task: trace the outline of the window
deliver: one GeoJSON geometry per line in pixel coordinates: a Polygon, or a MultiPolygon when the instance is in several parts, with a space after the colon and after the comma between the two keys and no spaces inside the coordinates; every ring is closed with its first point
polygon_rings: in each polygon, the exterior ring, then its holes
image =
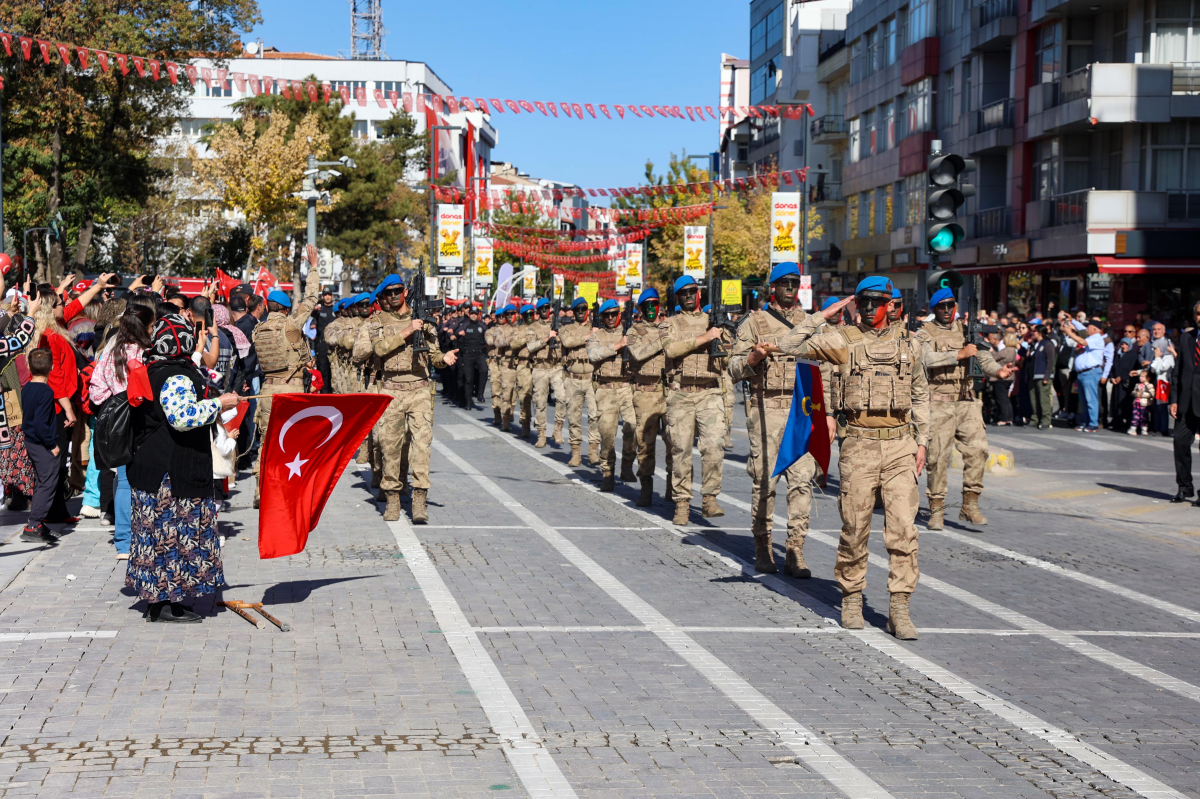
{"type": "Polygon", "coordinates": [[[895,102],[887,102],[882,109],[882,132],[880,150],[881,152],[895,148],[897,143],[895,117],[895,102]]]}
{"type": "Polygon", "coordinates": [[[771,48],[777,45],[782,41],[783,25],[783,6],[781,5],[768,12],[767,16],[754,25],[751,30],[750,53],[750,60],[755,60],[767,53],[771,48]]]}
{"type": "Polygon", "coordinates": [[[1062,193],[1068,193],[1092,188],[1089,176],[1089,157],[1091,136],[1064,136],[1062,140],[1062,193]]]}
{"type": "Polygon", "coordinates": [[[861,115],[863,135],[862,138],[862,151],[860,157],[864,159],[876,154],[876,137],[875,114],[873,111],[866,111],[861,115]]]}
{"type": "Polygon", "coordinates": [[[953,123],[954,70],[950,70],[942,74],[941,81],[941,87],[938,99],[939,120],[938,129],[948,129],[953,123]]]}
{"type": "Polygon", "coordinates": [[[925,222],[925,173],[909,176],[904,180],[906,200],[905,206],[907,226],[919,226],[925,222]]]}
{"type": "Polygon", "coordinates": [[[964,116],[971,110],[971,98],[973,87],[972,59],[968,58],[962,62],[963,74],[963,88],[961,100],[961,112],[964,116]]]}
{"type": "Polygon", "coordinates": [[[852,118],[849,123],[849,159],[851,163],[857,162],[860,158],[861,134],[861,118],[852,118]]]}
{"type": "Polygon", "coordinates": [[[1034,167],[1037,196],[1039,200],[1046,200],[1059,193],[1059,175],[1058,168],[1059,142],[1058,138],[1053,138],[1036,142],[1034,157],[1034,167]]]}
{"type": "Polygon", "coordinates": [[[877,29],[872,29],[864,36],[865,44],[865,56],[867,60],[866,67],[866,75],[875,74],[880,68],[880,53],[878,32],[877,29]]]}
{"type": "Polygon", "coordinates": [[[1200,183],[1200,120],[1186,121],[1180,120],[1171,123],[1152,125],[1150,139],[1150,185],[1153,190],[1171,192],[1168,196],[1168,219],[1200,219],[1200,183]]]}
{"type": "Polygon", "coordinates": [[[906,212],[906,193],[905,189],[906,185],[904,179],[894,183],[892,190],[893,193],[892,230],[899,230],[905,227],[907,221],[906,212]]]}
{"type": "Polygon", "coordinates": [[[777,71],[774,58],[751,73],[750,94],[751,104],[758,104],[776,91],[777,71]]]}
{"type": "Polygon", "coordinates": [[[193,138],[198,138],[205,135],[209,132],[203,129],[207,126],[214,125],[220,122],[220,120],[207,118],[198,118],[186,119],[179,119],[180,132],[182,136],[193,138]]]}
{"type": "Polygon", "coordinates": [[[894,17],[882,24],[883,34],[883,42],[884,64],[889,66],[895,63],[898,57],[899,51],[897,45],[897,19],[894,17]]]}
{"type": "Polygon", "coordinates": [[[891,184],[875,189],[875,206],[876,204],[874,231],[876,235],[886,234],[891,230],[892,222],[892,205],[891,184]]]}
{"type": "Polygon", "coordinates": [[[905,45],[911,45],[932,35],[932,0],[913,0],[909,10],[908,19],[908,39],[905,45]]]}
{"type": "Polygon", "coordinates": [[[365,120],[357,120],[353,122],[352,137],[358,139],[364,139],[368,138],[368,122],[365,120]]]}
{"type": "Polygon", "coordinates": [[[784,9],[782,4],[771,11],[766,18],[767,27],[766,32],[766,49],[769,50],[773,47],[780,44],[782,40],[783,30],[783,15],[784,9]]]}
{"type": "Polygon", "coordinates": [[[765,53],[766,29],[767,23],[765,18],[752,27],[751,31],[750,52],[750,56],[751,60],[755,60],[765,53]]]}
{"type": "Polygon", "coordinates": [[[1037,40],[1037,49],[1035,57],[1035,81],[1043,83],[1051,83],[1061,77],[1062,43],[1062,32],[1061,23],[1057,22],[1039,29],[1036,34],[1037,40]]]}
{"type": "Polygon", "coordinates": [[[1126,9],[1119,9],[1113,13],[1113,32],[1109,60],[1113,63],[1125,63],[1127,56],[1127,21],[1128,17],[1126,9]]]}
{"type": "Polygon", "coordinates": [[[856,194],[848,197],[847,214],[847,239],[855,239],[859,237],[859,196],[856,194]]]}
{"type": "Polygon", "coordinates": [[[1146,49],[1151,55],[1152,63],[1166,63],[1200,60],[1200,9],[1194,0],[1156,0],[1153,19],[1148,20],[1146,27],[1147,45],[1146,49]]]}
{"type": "Polygon", "coordinates": [[[1123,143],[1123,131],[1120,127],[1108,132],[1106,143],[1107,160],[1106,173],[1106,183],[1108,190],[1115,191],[1121,190],[1122,178],[1123,143]]]}
{"type": "Polygon", "coordinates": [[[863,69],[862,38],[853,41],[850,46],[850,64],[851,68],[850,83],[855,85],[865,77],[863,69]]]}
{"type": "Polygon", "coordinates": [[[931,122],[930,113],[932,82],[930,78],[925,78],[907,87],[904,99],[904,137],[929,130],[931,122]]]}
{"type": "Polygon", "coordinates": [[[331,81],[332,92],[336,94],[342,86],[350,89],[351,97],[355,96],[355,90],[359,88],[366,89],[366,81],[331,81]]]}
{"type": "Polygon", "coordinates": [[[1093,19],[1088,18],[1070,18],[1067,23],[1066,50],[1066,72],[1070,73],[1087,66],[1092,60],[1093,19]]]}
{"type": "Polygon", "coordinates": [[[383,92],[386,98],[389,92],[394,91],[400,94],[404,93],[406,84],[402,81],[377,81],[374,86],[383,92]]]}
{"type": "Polygon", "coordinates": [[[794,140],[793,153],[794,157],[800,158],[804,158],[804,141],[802,138],[794,140]]]}
{"type": "Polygon", "coordinates": [[[873,191],[862,192],[859,196],[859,205],[860,209],[859,220],[859,237],[864,238],[870,236],[874,226],[874,205],[872,201],[873,191]]]}
{"type": "Polygon", "coordinates": [[[213,76],[212,86],[204,85],[204,96],[211,97],[232,97],[234,93],[233,87],[231,79],[226,81],[226,87],[222,88],[220,82],[213,76]]]}

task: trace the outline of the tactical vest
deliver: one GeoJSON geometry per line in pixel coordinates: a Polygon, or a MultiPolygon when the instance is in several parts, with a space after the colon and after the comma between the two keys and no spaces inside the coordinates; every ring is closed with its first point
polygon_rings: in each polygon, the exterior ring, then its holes
{"type": "MultiPolygon", "coordinates": [[[[660,347],[659,351],[653,356],[643,362],[630,361],[628,365],[631,377],[638,383],[660,382],[663,378],[663,372],[666,366],[666,359],[665,350],[660,347]]],[[[662,336],[658,327],[642,322],[631,326],[631,332],[637,341],[641,341],[662,336]]]]}
{"type": "MultiPolygon", "coordinates": [[[[968,360],[956,360],[953,365],[927,368],[927,375],[931,395],[946,396],[954,396],[961,399],[971,399],[973,386],[969,377],[968,360]]],[[[929,336],[931,349],[936,353],[959,352],[966,343],[961,321],[954,321],[948,329],[931,322],[923,324],[923,331],[929,336]]]]}
{"type": "MultiPolygon", "coordinates": [[[[710,345],[706,345],[680,358],[667,358],[670,380],[687,385],[718,383],[723,372],[723,359],[709,357],[710,345]]],[[[681,313],[668,318],[669,338],[678,342],[696,338],[704,334],[708,328],[708,316],[704,314],[693,314],[681,313]]]]}
{"type": "MultiPolygon", "coordinates": [[[[414,358],[412,345],[413,337],[407,342],[383,358],[373,354],[371,359],[372,369],[384,372],[385,378],[411,374],[423,379],[428,377],[425,358],[414,358]]],[[[399,315],[382,311],[373,315],[367,321],[369,328],[369,338],[372,344],[380,339],[399,335],[412,324],[411,314],[399,315]]],[[[428,329],[422,332],[429,340],[434,336],[428,329]]]]}
{"type": "MultiPolygon", "coordinates": [[[[619,350],[615,355],[597,364],[593,364],[595,377],[607,380],[614,378],[624,378],[628,376],[625,367],[625,361],[619,350]]],[[[603,345],[610,346],[616,343],[622,336],[620,327],[614,330],[601,330],[593,335],[593,339],[603,345]]]]}
{"type": "Polygon", "coordinates": [[[911,339],[891,328],[878,338],[866,336],[857,326],[849,326],[840,329],[847,343],[849,362],[841,372],[840,379],[834,381],[833,408],[850,412],[906,410],[911,409],[912,374],[919,347],[914,346],[911,339]]]}
{"type": "MultiPolygon", "coordinates": [[[[563,366],[570,376],[581,379],[590,379],[593,372],[593,366],[588,358],[586,344],[568,349],[565,345],[561,348],[563,353],[563,366]]],[[[577,322],[567,327],[578,326],[577,322]]],[[[559,333],[562,334],[563,327],[559,333]]]]}
{"type": "MultiPolygon", "coordinates": [[[[793,391],[795,383],[797,357],[776,353],[763,362],[766,368],[762,375],[751,379],[752,385],[773,391],[780,390],[793,391]]],[[[765,343],[778,346],[779,342],[790,331],[786,328],[772,332],[772,322],[782,327],[782,325],[763,309],[752,313],[749,320],[753,327],[757,344],[765,343]]],[[[794,322],[790,321],[794,326],[806,317],[802,312],[794,322]]]]}
{"type": "Polygon", "coordinates": [[[311,359],[306,338],[300,329],[289,324],[291,318],[280,313],[271,313],[266,320],[256,326],[253,333],[253,342],[261,368],[267,375],[283,371],[299,373],[300,367],[311,359]]]}
{"type": "Polygon", "coordinates": [[[516,363],[523,366],[527,366],[531,363],[532,356],[528,351],[526,347],[533,338],[531,325],[522,325],[515,329],[510,341],[515,338],[517,342],[515,346],[510,344],[510,350],[516,363]]]}
{"type": "MultiPolygon", "coordinates": [[[[534,353],[532,357],[533,364],[535,369],[547,369],[557,366],[561,361],[561,348],[557,346],[551,346],[549,342],[542,344],[541,348],[534,353]]],[[[552,330],[550,323],[538,319],[528,328],[532,339],[543,343],[552,330]]]]}

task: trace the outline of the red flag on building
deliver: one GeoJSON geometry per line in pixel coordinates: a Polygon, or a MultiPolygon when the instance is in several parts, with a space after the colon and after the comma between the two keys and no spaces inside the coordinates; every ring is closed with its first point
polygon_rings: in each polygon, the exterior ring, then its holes
{"type": "Polygon", "coordinates": [[[261,457],[261,494],[259,520],[259,552],[262,559],[292,555],[303,551],[309,534],[316,526],[336,483],[363,440],[392,400],[389,396],[380,394],[351,394],[329,395],[286,393],[274,395],[270,423],[264,439],[261,457]]]}

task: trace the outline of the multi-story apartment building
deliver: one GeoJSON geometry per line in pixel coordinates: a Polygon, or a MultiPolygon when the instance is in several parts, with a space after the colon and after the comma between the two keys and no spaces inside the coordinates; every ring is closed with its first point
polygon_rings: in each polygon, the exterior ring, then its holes
{"type": "Polygon", "coordinates": [[[1026,312],[1047,306],[1078,307],[1123,319],[1148,306],[1163,317],[1197,299],[1197,284],[1179,278],[1200,271],[1193,254],[1200,241],[1200,70],[1188,62],[1200,59],[1200,4],[1193,0],[1097,0],[1089,4],[1057,0],[889,0],[860,2],[849,13],[846,37],[850,71],[845,103],[848,153],[843,175],[846,228],[842,272],[889,272],[903,288],[913,288],[923,256],[925,164],[933,139],[941,139],[944,150],[976,159],[978,194],[966,203],[967,236],[952,260],[961,271],[980,275],[984,305],[1026,312]]]}

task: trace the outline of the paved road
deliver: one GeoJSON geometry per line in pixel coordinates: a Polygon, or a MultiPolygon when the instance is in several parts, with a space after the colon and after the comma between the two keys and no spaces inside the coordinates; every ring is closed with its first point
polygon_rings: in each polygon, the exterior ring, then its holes
{"type": "MultiPolygon", "coordinates": [[[[956,524],[922,536],[922,579],[913,606],[921,640],[901,643],[886,635],[886,553],[876,535],[866,594],[868,630],[849,634],[834,623],[840,598],[831,574],[837,535],[836,470],[818,503],[806,555],[816,577],[808,582],[753,574],[744,425],[740,412],[724,472],[724,518],[674,528],[657,479],[655,506],[635,509],[633,484],[601,495],[596,470],[567,468],[563,448],[536,449],[483,423],[485,416],[437,406],[429,526],[384,523],[357,470],[346,473],[302,556],[259,562],[247,481],[222,519],[229,598],[263,601],[295,630],[257,629],[224,610],[197,626],[147,625],[135,609],[105,530],[85,523],[48,552],[9,541],[0,551],[0,788],[5,795],[195,797],[521,796],[554,797],[746,796],[861,797],[1199,797],[1200,749],[1200,509],[1166,503],[1175,486],[1167,440],[1007,429],[992,440],[1016,453],[1019,475],[989,478],[982,504],[992,523],[982,530],[956,524]]],[[[6,538],[19,520],[0,514],[6,538]]]]}

